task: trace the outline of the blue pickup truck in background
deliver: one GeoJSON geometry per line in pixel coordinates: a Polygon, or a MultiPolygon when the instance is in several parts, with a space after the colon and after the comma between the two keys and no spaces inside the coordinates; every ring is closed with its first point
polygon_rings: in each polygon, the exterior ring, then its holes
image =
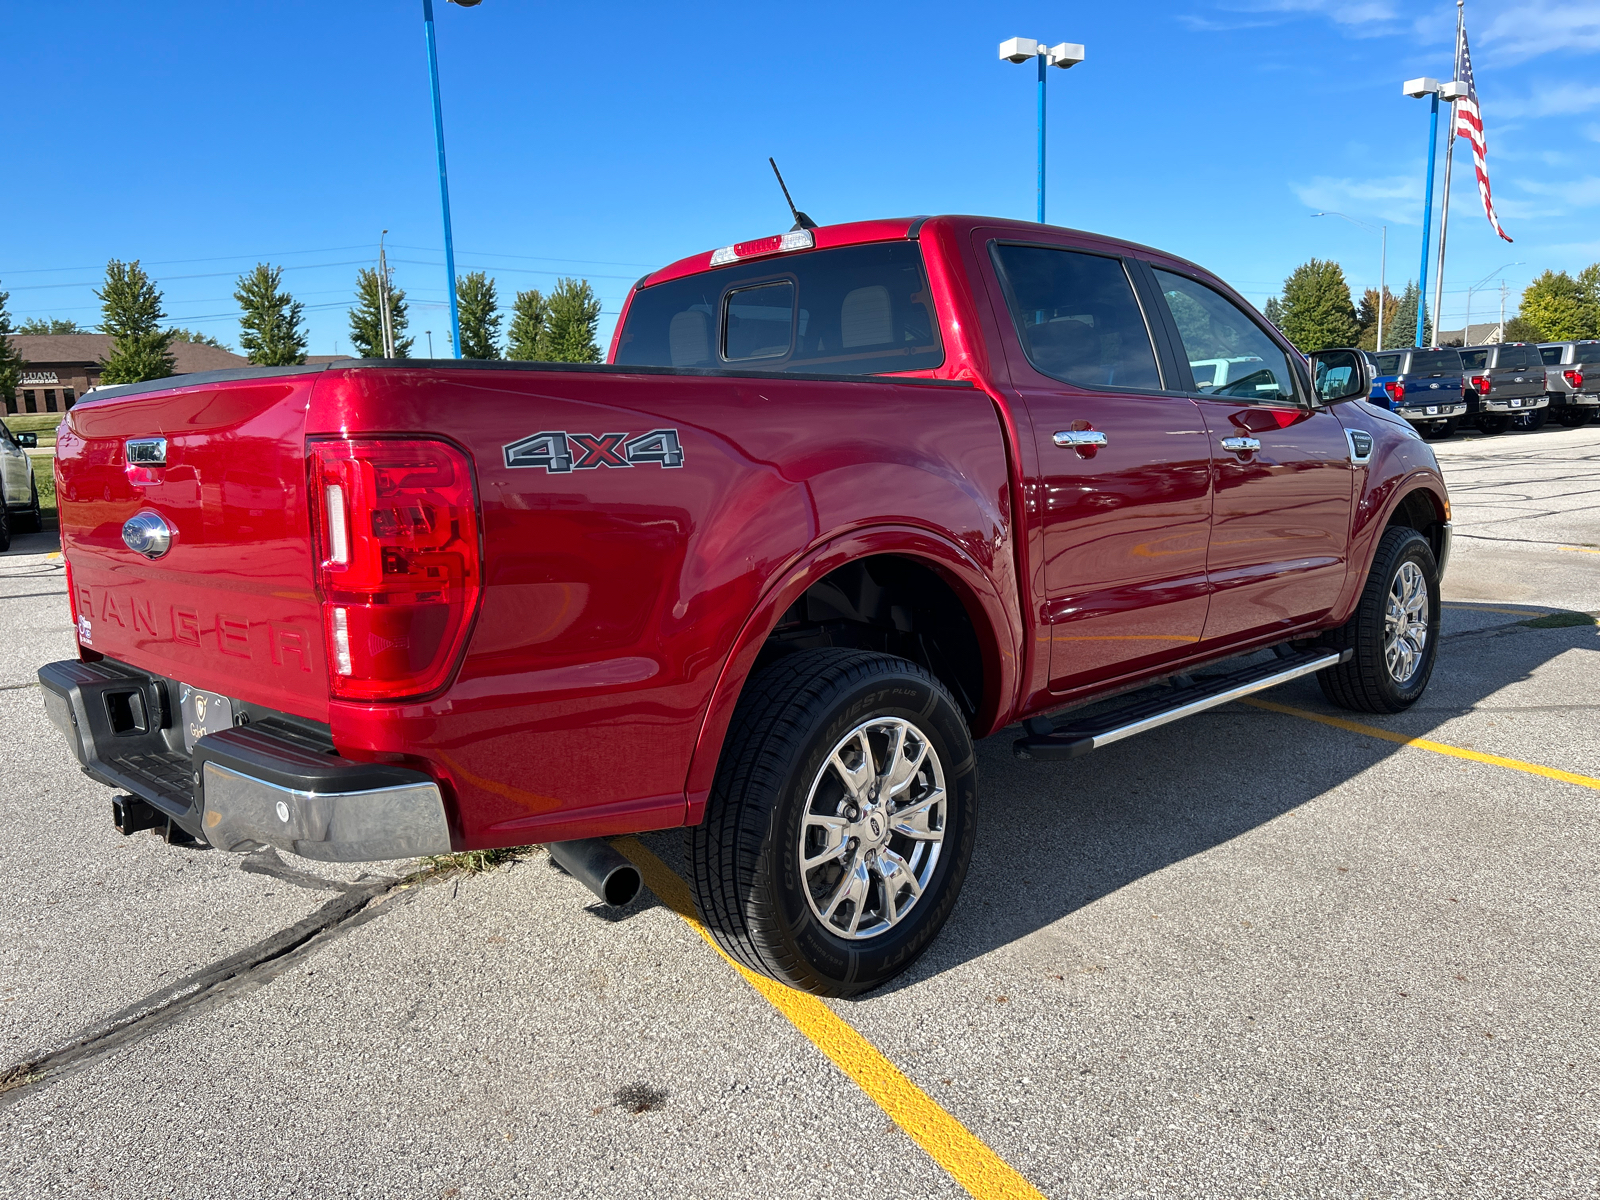
{"type": "Polygon", "coordinates": [[[1407,419],[1424,438],[1446,438],[1454,435],[1467,411],[1461,354],[1454,348],[1407,349],[1368,353],[1375,377],[1368,401],[1407,419]]]}

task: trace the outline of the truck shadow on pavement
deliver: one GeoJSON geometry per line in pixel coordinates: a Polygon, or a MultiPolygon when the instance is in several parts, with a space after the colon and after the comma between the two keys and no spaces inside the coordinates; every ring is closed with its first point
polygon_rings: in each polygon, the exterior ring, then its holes
{"type": "MultiPolygon", "coordinates": [[[[1160,870],[1223,845],[1323,796],[1398,753],[1426,756],[1429,752],[1288,715],[1235,703],[1122,742],[1063,765],[1018,761],[1010,749],[1021,728],[1014,726],[978,744],[980,779],[979,835],[974,860],[952,918],[925,956],[903,975],[868,996],[880,997],[921,982],[1028,936],[1160,870]]],[[[1328,705],[1313,678],[1261,693],[1271,701],[1415,737],[1451,742],[1433,731],[1571,650],[1600,651],[1595,626],[1534,630],[1515,624],[1446,635],[1430,689],[1415,709],[1393,716],[1352,713],[1328,705]]],[[[1564,769],[1575,769],[1523,751],[1513,742],[1484,749],[1564,769]]]]}

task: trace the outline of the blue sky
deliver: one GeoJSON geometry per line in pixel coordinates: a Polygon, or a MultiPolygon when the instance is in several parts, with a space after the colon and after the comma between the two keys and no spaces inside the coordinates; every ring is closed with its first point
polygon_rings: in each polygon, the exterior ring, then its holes
{"type": "MultiPolygon", "coordinates": [[[[1397,291],[1418,269],[1428,106],[1400,95],[1402,79],[1450,74],[1455,5],[1447,0],[1220,0],[1086,5],[915,3],[553,5],[491,0],[469,10],[439,1],[438,26],[458,270],[488,269],[504,297],[570,273],[590,278],[605,304],[604,336],[630,283],[648,269],[692,252],[788,228],[787,212],[765,162],[775,154],[801,207],[822,223],[912,213],[975,212],[1031,218],[1034,210],[1034,68],[999,62],[995,47],[1010,35],[1086,44],[1086,63],[1049,79],[1049,220],[1159,245],[1214,269],[1260,305],[1307,256],[1339,258],[1356,288],[1377,282],[1378,236],[1313,211],[1332,208],[1389,231],[1389,285],[1397,291]]],[[[109,257],[141,258],[164,291],[170,320],[238,344],[232,278],[259,260],[286,266],[285,282],[307,305],[314,354],[350,349],[345,316],[358,266],[374,260],[379,231],[387,227],[398,284],[408,291],[418,352],[445,352],[444,272],[420,0],[142,5],[59,1],[8,8],[2,30],[27,72],[14,72],[7,179],[0,201],[0,279],[14,315],[98,320],[92,289],[109,257]]],[[[1460,325],[1468,286],[1502,266],[1515,291],[1545,267],[1577,270],[1600,255],[1600,0],[1468,0],[1466,11],[1500,216],[1516,245],[1501,244],[1481,215],[1468,154],[1458,155],[1443,326],[1460,325]]],[[[1494,283],[1472,299],[1475,320],[1499,311],[1494,283]]]]}

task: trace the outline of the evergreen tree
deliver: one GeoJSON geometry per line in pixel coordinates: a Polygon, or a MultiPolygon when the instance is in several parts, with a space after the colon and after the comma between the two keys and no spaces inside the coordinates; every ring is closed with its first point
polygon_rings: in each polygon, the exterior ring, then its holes
{"type": "Polygon", "coordinates": [[[93,332],[80,326],[74,321],[69,319],[49,318],[30,318],[19,325],[14,332],[27,335],[63,335],[93,332]]]}
{"type": "Polygon", "coordinates": [[[231,351],[231,348],[214,336],[195,331],[177,327],[173,327],[168,331],[172,336],[173,341],[210,346],[231,351]]]}
{"type": "Polygon", "coordinates": [[[487,360],[500,358],[499,340],[502,317],[498,311],[496,282],[480,271],[461,276],[457,281],[457,296],[463,358],[487,360]]]}
{"type": "Polygon", "coordinates": [[[1600,338],[1600,261],[1585,267],[1577,277],[1581,298],[1588,315],[1588,330],[1581,337],[1592,339],[1600,338]]]}
{"type": "Polygon", "coordinates": [[[559,279],[555,288],[546,301],[546,320],[539,346],[539,358],[546,361],[581,363],[592,363],[601,361],[601,354],[595,339],[601,305],[587,281],[563,277],[559,279]]]}
{"type": "Polygon", "coordinates": [[[108,262],[104,287],[94,293],[102,303],[102,331],[114,338],[112,353],[104,360],[100,380],[102,384],[129,383],[167,377],[173,373],[174,360],[170,351],[171,333],[160,326],[166,315],[162,307],[162,297],[136,259],[127,264],[114,259],[108,262]]]}
{"type": "Polygon", "coordinates": [[[1562,341],[1594,336],[1595,314],[1584,294],[1584,288],[1565,271],[1553,272],[1547,269],[1526,288],[1521,299],[1519,315],[1539,331],[1538,341],[1562,341]]]}
{"type": "MultiPolygon", "coordinates": [[[[1366,288],[1357,309],[1357,323],[1359,328],[1358,347],[1370,351],[1377,350],[1379,295],[1378,288],[1366,288]]],[[[1383,342],[1386,347],[1393,347],[1396,343],[1397,332],[1396,317],[1399,301],[1386,285],[1383,289],[1383,342]]]]}
{"type": "Polygon", "coordinates": [[[547,317],[545,298],[537,288],[516,293],[508,335],[507,359],[537,362],[541,358],[540,343],[547,317]]]}
{"type": "Polygon", "coordinates": [[[1270,323],[1281,330],[1281,325],[1283,317],[1283,307],[1278,297],[1274,296],[1268,298],[1262,313],[1270,323]]]}
{"type": "Polygon", "coordinates": [[[1306,353],[1328,348],[1354,346],[1359,335],[1356,313],[1342,268],[1337,262],[1313,258],[1295,269],[1286,280],[1283,289],[1281,329],[1293,344],[1306,353]]]}
{"type": "MultiPolygon", "coordinates": [[[[1392,324],[1389,317],[1387,303],[1385,318],[1385,346],[1389,348],[1401,348],[1413,346],[1415,342],[1418,307],[1421,302],[1420,290],[1415,280],[1408,282],[1399,302],[1395,308],[1392,324]]],[[[1427,314],[1424,306],[1424,325],[1423,346],[1432,345],[1433,333],[1432,319],[1427,314]]]]}
{"type": "Polygon", "coordinates": [[[14,397],[24,363],[22,355],[9,338],[16,331],[12,328],[11,319],[8,309],[9,293],[0,290],[0,400],[14,397]]]}
{"type": "Polygon", "coordinates": [[[303,364],[307,347],[307,336],[303,321],[303,305],[280,287],[282,268],[259,263],[252,271],[239,277],[234,297],[242,308],[240,344],[250,362],[257,365],[280,366],[303,364]]]}
{"type": "MultiPolygon", "coordinates": [[[[349,311],[349,325],[353,346],[358,356],[366,358],[383,357],[383,344],[378,271],[374,268],[361,268],[358,272],[357,303],[349,311]]],[[[391,269],[388,282],[391,322],[397,358],[408,358],[415,339],[402,336],[408,325],[407,309],[404,290],[393,288],[391,269]]]]}

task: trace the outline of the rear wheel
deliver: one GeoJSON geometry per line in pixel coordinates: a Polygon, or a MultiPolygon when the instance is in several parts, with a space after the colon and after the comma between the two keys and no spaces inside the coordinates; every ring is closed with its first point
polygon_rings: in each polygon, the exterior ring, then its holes
{"type": "Polygon", "coordinates": [[[1510,424],[1510,417],[1504,414],[1494,413],[1480,415],[1477,420],[1477,426],[1482,433],[1493,436],[1504,433],[1510,424]]]}
{"type": "Polygon", "coordinates": [[[891,656],[823,647],[781,658],[750,681],[735,713],[702,824],[688,832],[687,864],[700,916],[720,947],[742,965],[808,992],[845,997],[874,988],[906,969],[931,943],[952,910],[968,869],[975,840],[976,761],[966,721],[943,685],[920,666],[891,656]]]}
{"type": "Polygon", "coordinates": [[[1542,408],[1518,414],[1511,419],[1516,428],[1526,431],[1537,431],[1544,426],[1548,418],[1548,408],[1542,408]]]}
{"type": "Polygon", "coordinates": [[[14,529],[19,533],[34,533],[41,532],[43,528],[41,509],[36,480],[32,484],[30,507],[17,517],[14,529]]]}
{"type": "Polygon", "coordinates": [[[9,550],[11,539],[10,515],[3,502],[0,502],[0,553],[9,550]]]}
{"type": "Polygon", "coordinates": [[[1445,440],[1454,436],[1458,430],[1459,424],[1459,418],[1450,418],[1434,423],[1424,435],[1427,440],[1445,440]]]}
{"type": "Polygon", "coordinates": [[[1567,406],[1561,410],[1559,415],[1561,424],[1568,428],[1578,428],[1588,423],[1595,410],[1589,407],[1567,406]]]}
{"type": "Polygon", "coordinates": [[[1428,541],[1413,528],[1392,528],[1383,533],[1357,609],[1348,624],[1324,636],[1333,648],[1353,650],[1350,660],[1318,673],[1318,680],[1328,701],[1350,710],[1380,713],[1402,711],[1420,698],[1431,677],[1439,639],[1440,609],[1437,565],[1428,541]]]}

